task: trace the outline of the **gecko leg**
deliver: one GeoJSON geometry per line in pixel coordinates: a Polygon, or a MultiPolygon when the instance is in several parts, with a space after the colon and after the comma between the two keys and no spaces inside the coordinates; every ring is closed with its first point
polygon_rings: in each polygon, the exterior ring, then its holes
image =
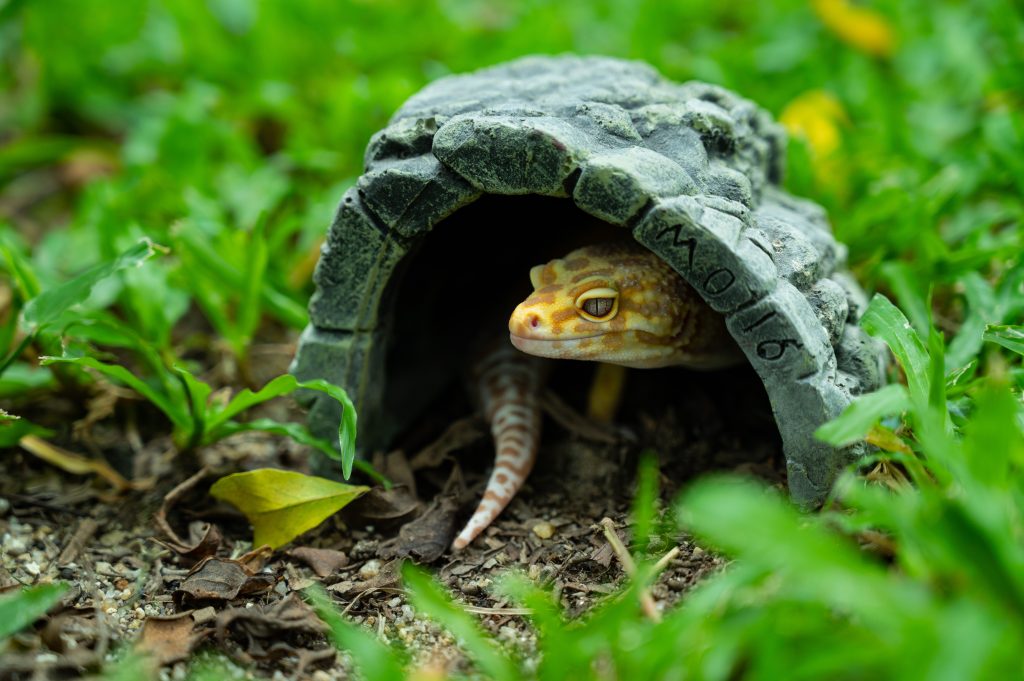
{"type": "Polygon", "coordinates": [[[606,424],[612,423],[619,408],[624,391],[627,372],[627,367],[602,362],[597,365],[588,395],[587,415],[593,420],[599,423],[606,424]]]}

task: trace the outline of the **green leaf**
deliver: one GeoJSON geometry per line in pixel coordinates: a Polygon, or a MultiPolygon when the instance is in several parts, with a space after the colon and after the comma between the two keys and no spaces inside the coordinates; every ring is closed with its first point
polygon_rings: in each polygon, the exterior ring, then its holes
{"type": "Polygon", "coordinates": [[[962,367],[972,361],[981,350],[986,321],[996,321],[994,312],[997,307],[995,294],[988,282],[978,272],[969,272],[962,278],[967,304],[967,315],[947,349],[947,362],[952,369],[962,367]]]}
{"type": "Polygon", "coordinates": [[[261,292],[268,262],[268,251],[266,235],[267,214],[263,212],[258,219],[249,236],[248,246],[243,275],[243,284],[241,288],[236,321],[241,341],[248,345],[260,321],[261,305],[261,292]]]}
{"type": "Polygon", "coordinates": [[[910,395],[914,404],[923,406],[928,404],[930,391],[929,372],[929,357],[921,338],[914,330],[903,313],[881,294],[875,294],[861,320],[861,326],[871,335],[880,338],[887,343],[906,374],[910,395]]]}
{"type": "Polygon", "coordinates": [[[297,536],[314,527],[369,490],[365,486],[353,486],[314,476],[304,475],[296,472],[265,468],[227,476],[217,481],[209,490],[212,495],[235,506],[247,517],[254,528],[254,546],[269,545],[275,549],[289,542],[297,536]]]}
{"type": "Polygon", "coordinates": [[[192,421],[189,404],[172,400],[169,396],[159,392],[125,368],[119,365],[106,364],[92,357],[55,357],[45,356],[40,358],[40,365],[47,366],[53,364],[66,363],[94,369],[108,378],[134,390],[151,402],[167,416],[177,431],[188,437],[193,431],[194,425],[192,421]]]}
{"type": "Polygon", "coordinates": [[[0,257],[6,270],[9,274],[15,289],[24,302],[38,296],[41,290],[41,285],[30,261],[23,253],[18,240],[9,233],[7,224],[0,227],[0,257]]]}
{"type": "Polygon", "coordinates": [[[815,434],[816,438],[838,447],[843,447],[863,439],[870,429],[880,418],[901,413],[909,408],[909,398],[906,388],[898,383],[883,387],[878,391],[860,396],[844,409],[840,416],[818,428],[815,434]]]}
{"type": "Polygon", "coordinates": [[[907,316],[912,320],[914,328],[922,338],[926,336],[931,324],[926,292],[922,287],[922,283],[928,281],[927,277],[911,268],[909,264],[903,261],[890,261],[882,266],[881,271],[895,293],[902,309],[907,311],[907,316]]]}
{"type": "Polygon", "coordinates": [[[337,401],[342,405],[342,414],[339,427],[338,452],[328,451],[323,452],[334,458],[341,458],[344,479],[350,478],[356,452],[355,446],[357,418],[354,406],[344,389],[319,379],[303,382],[298,381],[293,375],[285,374],[272,380],[257,392],[246,389],[242,390],[222,408],[211,408],[207,430],[206,443],[212,442],[224,437],[218,433],[233,417],[256,405],[274,398],[288,394],[298,389],[309,389],[325,393],[337,401]]]}
{"type": "MultiPolygon", "coordinates": [[[[283,423],[270,419],[265,418],[244,422],[231,421],[219,427],[217,433],[219,439],[244,431],[259,431],[288,437],[294,441],[314,448],[332,458],[337,458],[337,451],[329,441],[319,438],[312,434],[304,424],[291,422],[283,423]]],[[[369,462],[362,460],[355,460],[354,466],[374,481],[389,489],[393,483],[386,477],[378,472],[369,462]]]]}
{"type": "Polygon", "coordinates": [[[86,300],[99,282],[124,269],[140,266],[160,250],[150,239],[146,238],[124,252],[115,260],[95,266],[67,282],[45,291],[26,303],[22,311],[22,318],[27,332],[34,333],[56,319],[66,310],[86,300]]]}
{"type": "Polygon", "coordinates": [[[8,448],[17,446],[20,440],[27,435],[35,435],[41,437],[52,437],[53,432],[18,416],[10,414],[0,408],[0,448],[8,448]]]}
{"type": "Polygon", "coordinates": [[[437,621],[458,640],[469,656],[478,666],[485,676],[501,681],[512,681],[520,678],[516,668],[484,633],[474,619],[457,605],[429,575],[411,563],[405,563],[402,568],[402,575],[412,603],[421,613],[437,621]]]}
{"type": "Polygon", "coordinates": [[[406,678],[396,652],[360,626],[347,622],[337,610],[330,598],[317,583],[302,592],[319,616],[330,628],[330,638],[337,649],[350,655],[362,678],[377,681],[401,681],[406,678]]]}
{"type": "Polygon", "coordinates": [[[188,444],[189,448],[202,444],[210,444],[205,438],[208,429],[209,409],[208,401],[213,389],[206,383],[196,378],[193,374],[183,367],[176,365],[174,369],[180,378],[188,396],[193,426],[192,427],[191,440],[188,444]]]}
{"type": "Polygon", "coordinates": [[[52,583],[22,588],[18,592],[0,597],[0,641],[2,641],[30,624],[43,615],[62,598],[68,589],[67,585],[63,583],[52,583]]]}
{"type": "Polygon", "coordinates": [[[1024,355],[1024,326],[1014,325],[987,325],[985,329],[983,337],[985,341],[993,342],[1018,354],[1024,355]]]}
{"type": "Polygon", "coordinates": [[[680,521],[684,526],[729,554],[769,573],[773,573],[779,582],[777,587],[789,597],[805,598],[862,616],[873,625],[883,627],[892,626],[891,615],[893,609],[913,611],[926,605],[924,594],[918,589],[889,577],[881,566],[871,562],[854,545],[802,516],[772,490],[745,478],[716,476],[704,478],[684,493],[678,513],[680,521]]]}
{"type": "Polygon", "coordinates": [[[1012,481],[1011,466],[1020,467],[1024,462],[1024,438],[1018,418],[1022,410],[1021,402],[1014,396],[1009,387],[1004,381],[989,377],[984,383],[976,398],[976,410],[970,421],[965,425],[963,447],[968,467],[973,477],[987,488],[1003,488],[1012,481]]]}
{"type": "Polygon", "coordinates": [[[652,533],[657,512],[658,478],[659,472],[657,456],[652,450],[642,452],[638,473],[637,490],[632,507],[633,541],[636,553],[641,555],[646,552],[652,533]]]}

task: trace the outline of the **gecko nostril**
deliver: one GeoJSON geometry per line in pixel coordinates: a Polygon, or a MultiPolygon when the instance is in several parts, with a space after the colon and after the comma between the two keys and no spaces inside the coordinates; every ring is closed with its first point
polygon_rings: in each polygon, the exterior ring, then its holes
{"type": "Polygon", "coordinates": [[[528,321],[531,328],[535,328],[539,327],[540,323],[539,317],[535,314],[529,315],[528,321]]]}

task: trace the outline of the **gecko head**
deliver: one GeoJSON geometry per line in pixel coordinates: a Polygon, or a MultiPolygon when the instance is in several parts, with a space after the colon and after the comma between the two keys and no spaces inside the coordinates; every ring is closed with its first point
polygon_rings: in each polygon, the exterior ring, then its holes
{"type": "Polygon", "coordinates": [[[692,293],[681,277],[657,256],[637,244],[615,243],[581,248],[559,259],[532,268],[530,274],[534,292],[514,309],[509,322],[510,340],[520,351],[543,357],[599,361],[635,367],[656,367],[668,364],[682,332],[686,315],[685,302],[692,293]]]}

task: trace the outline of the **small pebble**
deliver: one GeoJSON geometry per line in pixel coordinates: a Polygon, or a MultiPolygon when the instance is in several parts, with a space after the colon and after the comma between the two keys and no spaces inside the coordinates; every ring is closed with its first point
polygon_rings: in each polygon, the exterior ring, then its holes
{"type": "Polygon", "coordinates": [[[370,559],[362,566],[361,566],[358,572],[361,578],[365,580],[371,579],[377,576],[380,572],[382,565],[381,561],[377,559],[370,559]]]}
{"type": "Polygon", "coordinates": [[[99,541],[102,545],[110,547],[113,546],[118,546],[124,544],[128,534],[121,530],[115,530],[105,533],[99,537],[99,541]]]}
{"type": "Polygon", "coordinates": [[[388,600],[388,605],[392,607],[397,607],[401,604],[402,600],[401,597],[396,596],[389,601],[388,600]]]}
{"type": "Polygon", "coordinates": [[[6,516],[9,511],[10,511],[11,505],[9,501],[6,497],[0,497],[0,517],[6,516]]]}
{"type": "Polygon", "coordinates": [[[9,537],[9,535],[5,537],[3,545],[5,553],[12,555],[17,555],[25,553],[27,549],[27,547],[23,539],[19,537],[9,537]]]}
{"type": "Polygon", "coordinates": [[[33,561],[28,561],[23,566],[26,572],[33,576],[38,576],[41,571],[40,567],[37,562],[33,561]]]}
{"type": "Polygon", "coordinates": [[[328,673],[323,670],[318,670],[313,673],[311,677],[311,681],[331,681],[332,677],[328,673]]]}
{"type": "Polygon", "coordinates": [[[215,620],[217,615],[216,610],[213,606],[207,606],[207,607],[197,610],[192,613],[192,619],[198,624],[202,624],[215,620]]]}
{"type": "Polygon", "coordinates": [[[547,521],[542,521],[533,525],[532,532],[538,537],[542,539],[549,539],[554,535],[555,531],[554,525],[547,521]]]}
{"type": "Polygon", "coordinates": [[[146,616],[146,614],[142,607],[136,607],[134,611],[135,617],[139,619],[144,619],[146,616]]]}
{"type": "Polygon", "coordinates": [[[124,588],[118,595],[119,599],[123,601],[128,600],[132,595],[132,589],[128,588],[124,588]]]}
{"type": "Polygon", "coordinates": [[[531,580],[536,581],[541,575],[541,566],[535,562],[534,564],[530,565],[528,569],[528,576],[531,580]]]}

